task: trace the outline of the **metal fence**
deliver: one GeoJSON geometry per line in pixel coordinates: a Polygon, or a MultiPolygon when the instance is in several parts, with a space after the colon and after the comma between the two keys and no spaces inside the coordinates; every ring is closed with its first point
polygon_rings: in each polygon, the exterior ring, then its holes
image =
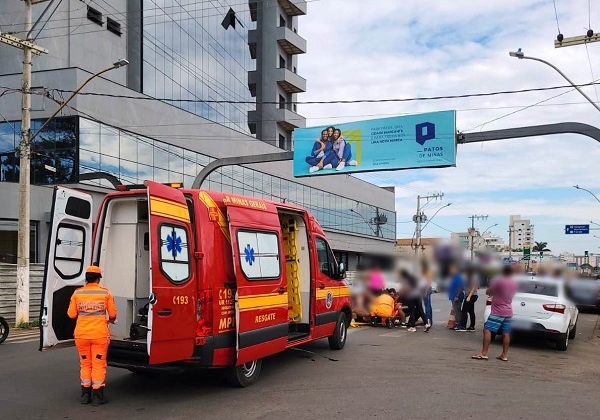
{"type": "MultiPolygon", "coordinates": [[[[0,316],[3,316],[11,324],[15,322],[16,301],[16,287],[17,269],[15,264],[10,264],[0,263],[0,316]]],[[[39,316],[40,309],[44,268],[44,264],[30,264],[30,300],[29,311],[30,321],[37,320],[39,316]]]]}

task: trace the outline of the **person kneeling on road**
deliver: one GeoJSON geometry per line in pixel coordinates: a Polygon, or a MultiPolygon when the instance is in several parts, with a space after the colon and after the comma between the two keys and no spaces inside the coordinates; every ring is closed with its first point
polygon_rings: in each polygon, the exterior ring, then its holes
{"type": "Polygon", "coordinates": [[[87,404],[91,402],[91,406],[98,406],[107,402],[104,392],[107,362],[106,358],[110,339],[110,331],[107,322],[116,323],[117,312],[113,296],[108,289],[98,285],[102,275],[99,267],[93,265],[86,268],[86,285],[74,291],[71,298],[67,313],[70,318],[77,319],[74,334],[75,342],[80,358],[81,404],[87,404]]]}
{"type": "Polygon", "coordinates": [[[370,307],[371,323],[376,326],[376,321],[378,318],[383,326],[388,325],[388,320],[393,321],[393,317],[398,313],[395,311],[396,303],[394,299],[386,288],[380,296],[376,297],[370,307]]]}

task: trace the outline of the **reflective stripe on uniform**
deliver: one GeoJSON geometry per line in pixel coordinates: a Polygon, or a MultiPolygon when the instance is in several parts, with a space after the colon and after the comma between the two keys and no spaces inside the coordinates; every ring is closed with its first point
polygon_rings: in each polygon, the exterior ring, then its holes
{"type": "Polygon", "coordinates": [[[108,291],[106,290],[100,290],[96,289],[92,290],[87,290],[79,289],[75,291],[74,294],[83,295],[104,295],[108,294],[108,291]]]}
{"type": "Polygon", "coordinates": [[[82,379],[81,381],[81,385],[85,387],[89,387],[92,383],[91,379],[82,379]]]}
{"type": "Polygon", "coordinates": [[[81,311],[77,314],[80,316],[91,316],[106,315],[106,311],[104,310],[103,311],[99,311],[89,312],[81,311]]]}

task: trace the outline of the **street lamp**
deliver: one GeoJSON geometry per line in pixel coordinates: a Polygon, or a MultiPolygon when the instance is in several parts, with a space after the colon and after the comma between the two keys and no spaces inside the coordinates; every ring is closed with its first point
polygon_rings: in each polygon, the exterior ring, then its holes
{"type": "Polygon", "coordinates": [[[540,62],[552,68],[557,72],[574,88],[587,100],[600,112],[600,107],[588,96],[570,79],[559,69],[555,66],[547,61],[536,57],[527,56],[522,52],[520,48],[515,52],[509,52],[509,56],[514,57],[520,59],[526,59],[540,62]]]}
{"type": "MultiPolygon", "coordinates": [[[[16,324],[25,323],[29,322],[29,275],[30,253],[30,186],[29,177],[24,174],[29,174],[30,160],[30,156],[28,155],[21,159],[22,164],[20,169],[19,184],[19,205],[18,238],[17,275],[16,306],[16,324]]],[[[92,75],[63,102],[59,107],[28,140],[29,145],[33,140],[64,107],[93,79],[109,71],[125,66],[130,63],[125,59],[119,59],[111,66],[92,75]]],[[[21,147],[21,151],[29,149],[27,145],[26,148],[21,147]]]]}
{"type": "MultiPolygon", "coordinates": [[[[591,191],[584,188],[580,187],[577,185],[575,185],[574,188],[585,191],[592,195],[599,203],[600,201],[600,199],[593,193],[591,191]]],[[[591,223],[593,223],[592,221],[591,223]]]]}

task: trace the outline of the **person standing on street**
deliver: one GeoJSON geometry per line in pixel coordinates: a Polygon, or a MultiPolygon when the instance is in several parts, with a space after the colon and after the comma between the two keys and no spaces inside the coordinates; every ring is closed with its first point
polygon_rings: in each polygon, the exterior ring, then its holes
{"type": "Polygon", "coordinates": [[[405,270],[402,270],[401,276],[407,286],[407,302],[409,314],[408,332],[416,332],[416,324],[419,319],[423,320],[425,327],[425,332],[429,332],[431,326],[426,319],[422,304],[423,289],[421,283],[418,278],[412,275],[405,270]]]}
{"type": "Polygon", "coordinates": [[[70,318],[77,319],[74,335],[76,346],[80,357],[81,404],[87,404],[91,402],[91,406],[98,406],[107,402],[104,392],[107,362],[106,358],[110,339],[110,331],[107,323],[116,323],[117,312],[113,296],[108,289],[98,285],[102,275],[99,267],[93,265],[86,268],[86,284],[73,293],[67,313],[70,318]]]}
{"type": "Polygon", "coordinates": [[[488,360],[488,352],[491,341],[491,333],[502,333],[502,354],[496,358],[502,361],[508,361],[507,354],[510,342],[511,319],[513,314],[512,305],[512,300],[517,290],[517,286],[516,282],[512,276],[514,270],[510,265],[506,265],[503,270],[502,276],[496,279],[492,280],[486,291],[487,295],[492,296],[491,307],[491,313],[484,325],[483,345],[480,353],[472,357],[472,359],[483,360],[488,360]]]}
{"type": "Polygon", "coordinates": [[[421,265],[421,274],[425,289],[423,298],[425,309],[425,315],[427,319],[427,324],[432,326],[432,314],[433,312],[431,299],[432,291],[432,285],[433,277],[430,269],[428,264],[426,260],[422,260],[421,265]]]}
{"type": "Polygon", "coordinates": [[[475,303],[478,299],[478,295],[477,293],[479,285],[479,279],[473,268],[469,267],[466,271],[465,280],[465,293],[466,297],[463,303],[461,316],[464,327],[470,317],[470,325],[465,329],[469,332],[474,332],[476,319],[475,310],[475,303]]]}
{"type": "Polygon", "coordinates": [[[452,304],[455,316],[455,331],[466,331],[465,324],[466,323],[462,316],[462,306],[465,295],[464,290],[464,281],[463,277],[459,271],[457,265],[453,264],[450,268],[450,274],[451,278],[448,290],[448,297],[452,304]]]}

